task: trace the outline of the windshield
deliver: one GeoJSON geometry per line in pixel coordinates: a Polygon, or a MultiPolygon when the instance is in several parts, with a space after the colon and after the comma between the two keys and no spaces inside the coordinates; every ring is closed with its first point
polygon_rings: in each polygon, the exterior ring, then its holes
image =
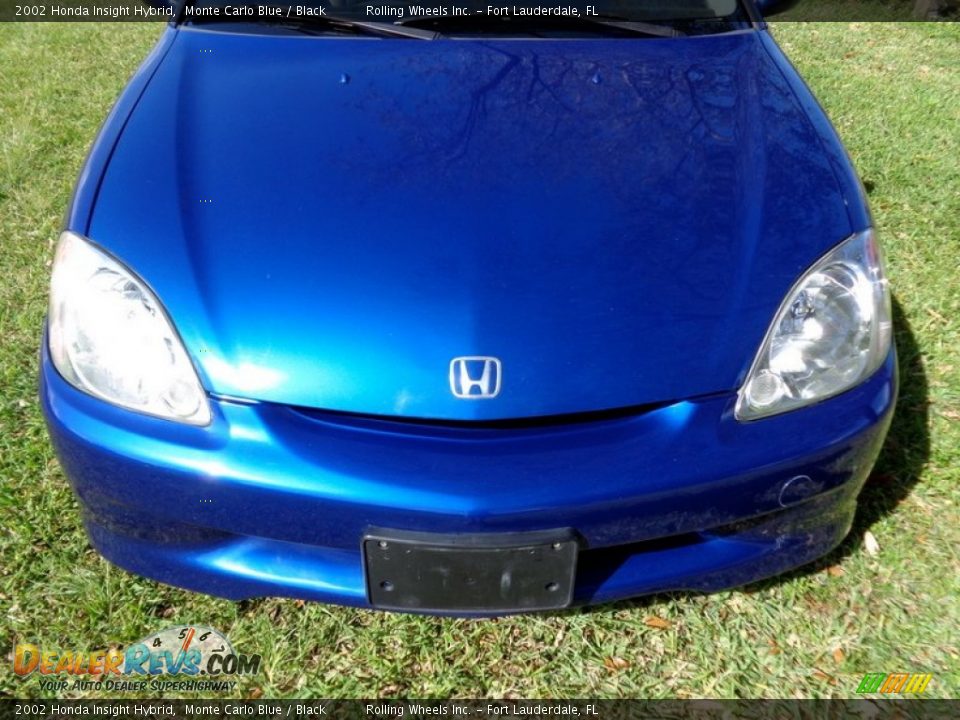
{"type": "Polygon", "coordinates": [[[577,22],[606,20],[664,24],[681,29],[684,34],[723,32],[742,27],[749,19],[738,0],[593,0],[568,4],[547,0],[502,4],[485,0],[454,0],[418,2],[384,2],[356,0],[207,0],[194,0],[186,5],[183,16],[185,22],[201,22],[207,20],[268,24],[314,23],[334,19],[367,23],[381,23],[429,28],[443,35],[542,33],[530,32],[540,27],[561,28],[567,33],[573,25],[578,32],[589,34],[600,29],[599,23],[577,22]]]}

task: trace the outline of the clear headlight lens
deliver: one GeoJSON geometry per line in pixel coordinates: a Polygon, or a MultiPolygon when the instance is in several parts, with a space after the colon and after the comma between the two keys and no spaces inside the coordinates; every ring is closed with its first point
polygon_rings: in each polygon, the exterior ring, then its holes
{"type": "Polygon", "coordinates": [[[209,406],[192,364],[178,336],[157,300],[144,283],[116,261],[76,234],[65,231],[60,238],[53,266],[49,314],[49,343],[53,364],[63,377],[78,388],[117,405],[164,418],[197,425],[207,425],[211,419],[209,406]]]}
{"type": "Polygon", "coordinates": [[[735,416],[741,420],[752,420],[809,405],[853,387],[869,376],[882,364],[890,349],[892,328],[890,295],[878,247],[871,230],[852,236],[818,261],[791,290],[769,330],[738,397],[735,416]]]}

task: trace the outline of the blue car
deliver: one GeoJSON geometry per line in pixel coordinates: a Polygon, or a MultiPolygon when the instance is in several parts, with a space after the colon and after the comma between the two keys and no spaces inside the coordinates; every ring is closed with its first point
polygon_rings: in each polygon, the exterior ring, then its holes
{"type": "Polygon", "coordinates": [[[862,187],[829,121],[761,19],[779,6],[752,0],[610,1],[558,15],[545,6],[430,5],[412,17],[407,7],[340,0],[277,16],[276,7],[197,1],[175,6],[157,44],[109,114],[81,173],[56,253],[43,346],[40,396],[53,445],[79,500],[91,544],[114,564],[158,581],[232,599],[271,595],[411,612],[480,615],[555,609],[665,591],[714,591],[772,576],[824,556],[843,540],[888,428],[898,389],[889,292],[862,187]]]}

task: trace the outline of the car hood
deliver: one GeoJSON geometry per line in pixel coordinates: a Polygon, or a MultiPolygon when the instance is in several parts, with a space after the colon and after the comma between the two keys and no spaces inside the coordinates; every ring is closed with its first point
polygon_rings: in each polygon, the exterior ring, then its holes
{"type": "Polygon", "coordinates": [[[182,29],[127,122],[102,182],[88,234],[143,276],[167,308],[208,390],[221,395],[339,411],[449,420],[490,420],[573,413],[658,403],[732,390],[739,385],[780,302],[803,268],[852,231],[837,182],[813,125],[755,32],[678,39],[435,41],[324,38],[249,34],[182,29]],[[502,361],[502,390],[494,399],[462,400],[450,392],[449,363],[458,356],[493,356],[502,361]]]}

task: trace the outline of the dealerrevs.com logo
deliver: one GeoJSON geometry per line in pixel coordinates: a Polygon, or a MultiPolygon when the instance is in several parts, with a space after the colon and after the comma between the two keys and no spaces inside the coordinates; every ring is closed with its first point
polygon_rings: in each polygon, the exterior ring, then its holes
{"type": "Polygon", "coordinates": [[[231,677],[257,674],[262,657],[237,653],[225,635],[211,628],[200,626],[177,626],[168,628],[121,649],[109,649],[92,651],[43,647],[36,644],[24,643],[16,644],[13,665],[14,673],[23,678],[36,674],[43,689],[52,691],[87,690],[141,691],[145,690],[218,691],[232,690],[237,684],[231,677]],[[164,678],[178,675],[177,682],[164,678]]]}

